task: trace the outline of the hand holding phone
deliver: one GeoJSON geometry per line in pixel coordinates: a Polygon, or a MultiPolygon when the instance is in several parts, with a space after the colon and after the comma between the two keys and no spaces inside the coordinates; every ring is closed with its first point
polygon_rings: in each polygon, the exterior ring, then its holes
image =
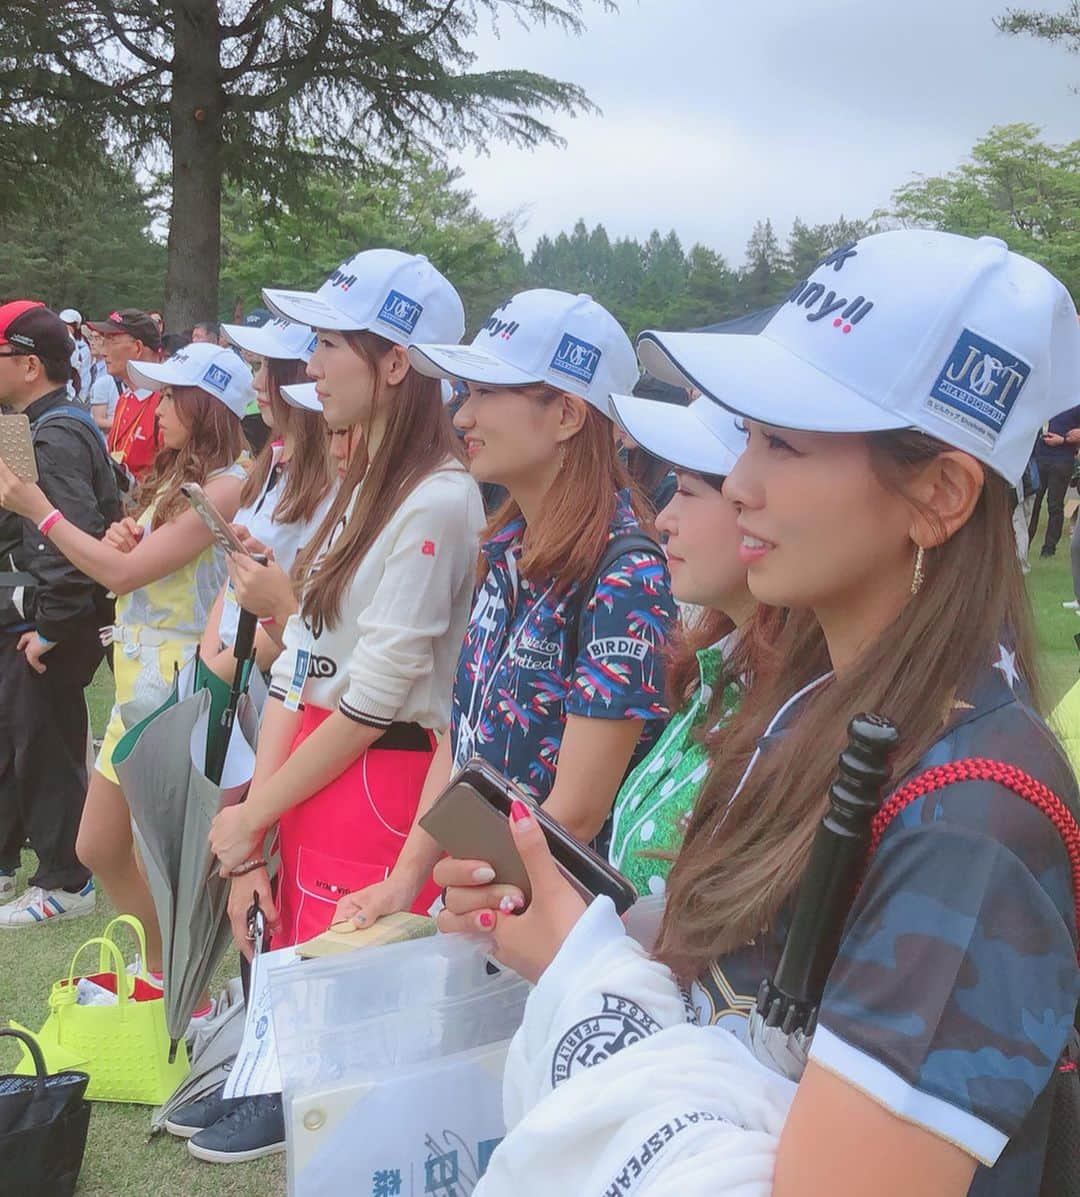
{"type": "Polygon", "coordinates": [[[239,554],[245,556],[251,556],[249,551],[228,522],[208,497],[202,487],[193,482],[184,484],[180,488],[181,492],[188,500],[192,507],[211,531],[217,544],[226,555],[239,554]]]}
{"type": "Polygon", "coordinates": [[[529,902],[531,895],[529,877],[508,825],[513,802],[521,802],[538,823],[557,866],[578,891],[588,898],[602,894],[611,898],[620,914],[629,908],[637,898],[636,890],[627,879],[527,797],[515,785],[477,757],[470,759],[420,820],[420,824],[451,856],[464,860],[486,860],[496,872],[495,883],[517,886],[529,902]]]}
{"type": "Polygon", "coordinates": [[[436,883],[445,886],[446,908],[438,916],[438,928],[446,933],[490,934],[495,958],[535,984],[555,958],[566,939],[585,912],[590,900],[554,860],[534,807],[514,799],[507,828],[528,875],[531,900],[524,908],[511,887],[482,883],[477,876],[477,861],[446,857],[437,864],[433,873],[436,883]]]}

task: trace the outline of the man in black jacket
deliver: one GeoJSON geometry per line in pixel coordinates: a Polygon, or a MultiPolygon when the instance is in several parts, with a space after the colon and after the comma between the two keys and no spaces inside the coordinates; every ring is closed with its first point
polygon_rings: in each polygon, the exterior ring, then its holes
{"type": "MultiPolygon", "coordinates": [[[[103,588],[72,566],[31,521],[0,510],[0,903],[0,930],[28,927],[92,912],[96,900],[90,874],[76,858],[75,843],[87,786],[87,714],[84,693],[104,655],[98,628],[113,622],[112,605],[103,588]],[[38,855],[38,868],[23,895],[14,900],[14,871],[26,838],[38,855]]],[[[65,518],[97,538],[121,515],[112,466],[101,436],[88,414],[69,402],[66,386],[71,374],[72,341],[59,317],[40,303],[17,301],[0,306],[0,406],[29,417],[41,488],[65,518]]]]}

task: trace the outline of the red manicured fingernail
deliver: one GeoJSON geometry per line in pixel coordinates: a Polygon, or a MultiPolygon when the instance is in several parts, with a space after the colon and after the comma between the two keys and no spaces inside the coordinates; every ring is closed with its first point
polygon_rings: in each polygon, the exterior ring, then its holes
{"type": "Polygon", "coordinates": [[[495,926],[495,917],[490,911],[482,911],[478,917],[478,921],[483,929],[490,930],[495,926]]]}
{"type": "Polygon", "coordinates": [[[513,799],[511,806],[511,819],[515,822],[519,822],[527,819],[531,816],[529,810],[525,803],[517,799],[513,799]]]}

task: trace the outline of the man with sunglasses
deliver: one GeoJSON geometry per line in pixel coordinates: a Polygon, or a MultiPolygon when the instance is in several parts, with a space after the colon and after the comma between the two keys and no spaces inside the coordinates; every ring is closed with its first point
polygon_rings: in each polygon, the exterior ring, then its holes
{"type": "Polygon", "coordinates": [[[160,393],[135,387],[128,377],[128,364],[132,361],[159,361],[161,354],[161,333],[151,315],[136,309],[121,309],[110,313],[106,320],[88,323],[88,327],[102,336],[107,370],[118,382],[120,392],[108,437],[108,448],[114,460],[138,483],[149,473],[160,446],[157,412],[160,393]]]}
{"type": "Polygon", "coordinates": [[[97,629],[113,621],[112,605],[103,588],[70,564],[45,535],[52,523],[64,518],[97,538],[121,515],[112,464],[91,414],[69,400],[67,384],[72,374],[72,340],[60,317],[40,303],[22,300],[0,305],[0,406],[29,418],[40,485],[55,508],[40,525],[0,509],[0,904],[0,931],[31,927],[92,912],[96,900],[89,872],[76,858],[75,843],[87,786],[87,711],[83,693],[105,655],[97,629]],[[15,899],[15,873],[26,838],[38,856],[38,866],[24,893],[15,899]]]}

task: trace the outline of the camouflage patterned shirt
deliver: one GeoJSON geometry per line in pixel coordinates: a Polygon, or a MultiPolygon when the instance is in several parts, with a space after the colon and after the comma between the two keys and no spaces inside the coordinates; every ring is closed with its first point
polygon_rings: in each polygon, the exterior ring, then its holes
{"type": "MultiPolygon", "coordinates": [[[[909,804],[889,825],[855,902],[824,997],[811,1057],[905,1119],[955,1143],[981,1162],[968,1197],[1038,1197],[1050,1115],[1050,1082],[1074,1017],[1080,986],[1069,859],[1058,832],[1046,816],[995,782],[956,783],[909,804]]],[[[1013,764],[1044,783],[1076,813],[1078,806],[1075,778],[1056,742],[1033,710],[1007,650],[1002,647],[997,661],[957,698],[947,729],[909,776],[953,760],[980,756],[1013,764]]],[[[760,979],[775,970],[790,913],[785,909],[775,926],[747,947],[716,962],[691,992],[699,1020],[743,1028],[760,979]]],[[[772,733],[779,736],[799,712],[796,704],[772,733]]]]}

